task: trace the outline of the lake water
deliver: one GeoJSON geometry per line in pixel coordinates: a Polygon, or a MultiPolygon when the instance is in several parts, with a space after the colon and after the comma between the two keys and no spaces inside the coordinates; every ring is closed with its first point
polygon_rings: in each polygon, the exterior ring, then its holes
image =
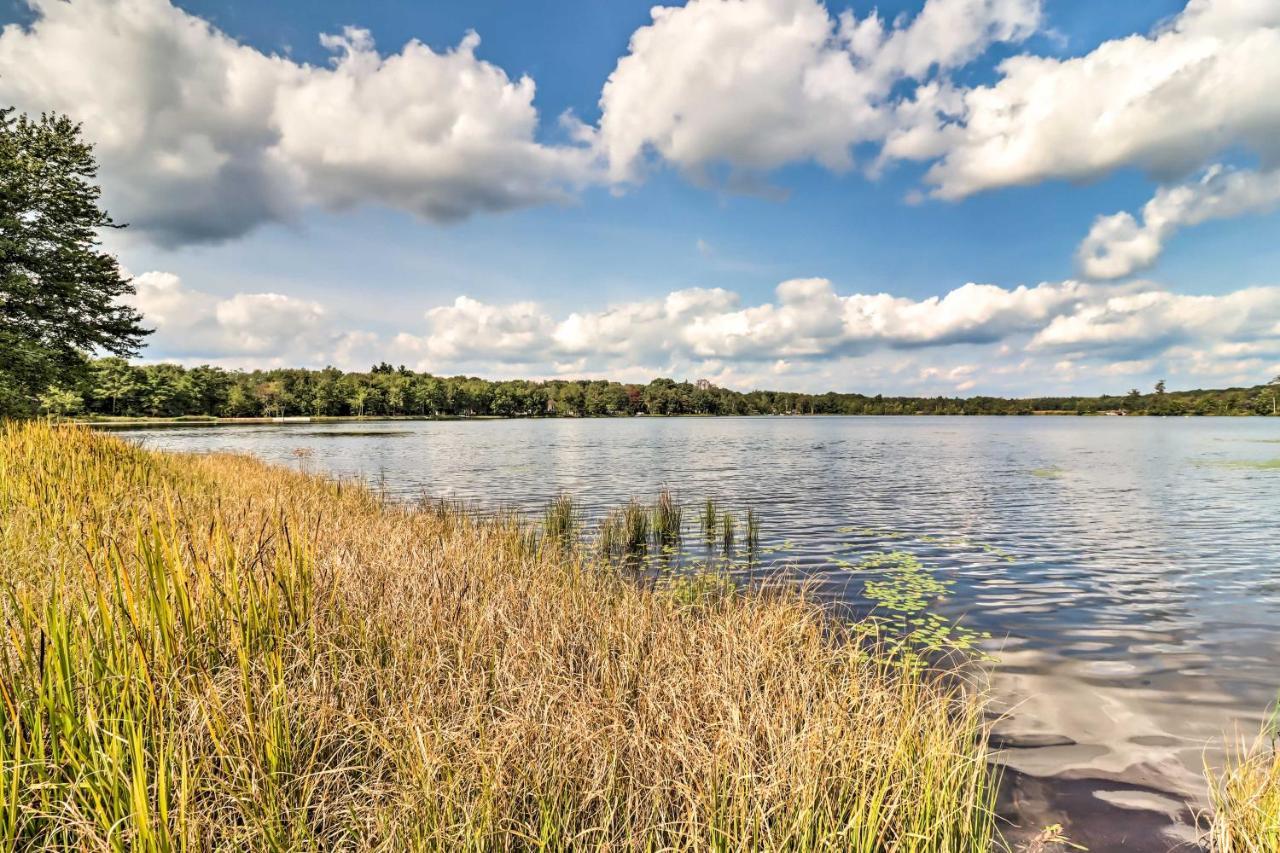
{"type": "Polygon", "coordinates": [[[867,575],[847,566],[876,551],[910,552],[936,577],[955,582],[937,611],[974,630],[990,632],[996,706],[1008,715],[996,726],[1007,771],[1004,812],[1027,832],[1056,821],[1090,850],[1166,850],[1193,837],[1191,813],[1205,803],[1202,766],[1220,760],[1223,735],[1256,735],[1280,689],[1280,467],[1265,467],[1280,456],[1280,419],[996,418],[774,418],[394,422],[186,428],[123,433],[151,447],[189,451],[244,451],[274,462],[365,479],[402,498],[441,497],[534,510],[564,490],[594,512],[669,487],[686,503],[686,526],[704,496],[740,513],[752,506],[762,519],[763,564],[809,581],[828,600],[864,608],[867,575]]]}

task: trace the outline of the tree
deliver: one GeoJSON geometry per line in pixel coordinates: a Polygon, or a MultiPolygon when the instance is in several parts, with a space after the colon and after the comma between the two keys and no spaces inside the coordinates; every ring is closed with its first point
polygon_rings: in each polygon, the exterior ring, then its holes
{"type": "Polygon", "coordinates": [[[40,412],[46,414],[61,418],[77,414],[83,410],[84,401],[80,394],[73,391],[56,386],[51,386],[39,396],[40,412]]]}
{"type": "Polygon", "coordinates": [[[10,109],[0,109],[0,353],[0,412],[30,412],[42,392],[56,382],[64,384],[85,369],[85,354],[100,350],[122,356],[136,355],[146,333],[139,313],[119,300],[136,292],[130,279],[124,276],[115,258],[101,250],[98,231],[117,226],[99,204],[100,191],[95,182],[97,167],[91,146],[80,138],[80,127],[64,116],[45,114],[35,121],[10,109]]]}
{"type": "Polygon", "coordinates": [[[1166,392],[1166,385],[1165,380],[1161,379],[1155,384],[1154,388],[1156,395],[1164,395],[1166,392]]]}
{"type": "Polygon", "coordinates": [[[98,360],[92,367],[91,394],[96,400],[110,401],[108,413],[113,415],[128,413],[134,398],[141,390],[144,385],[137,369],[130,365],[122,358],[115,357],[98,360]]]}

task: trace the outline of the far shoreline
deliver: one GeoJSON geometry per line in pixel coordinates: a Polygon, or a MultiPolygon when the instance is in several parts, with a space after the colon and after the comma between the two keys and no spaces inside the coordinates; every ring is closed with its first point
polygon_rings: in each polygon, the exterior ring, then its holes
{"type": "Polygon", "coordinates": [[[631,415],[413,415],[243,417],[187,416],[168,418],[114,416],[110,417],[65,419],[62,424],[108,430],[117,429],[240,426],[279,426],[354,423],[433,422],[594,420],[675,419],[876,418],[939,418],[943,419],[991,417],[1000,419],[1029,417],[1074,418],[1250,418],[1267,416],[1244,414],[1208,414],[1156,415],[1141,413],[1109,412],[1047,411],[1008,413],[868,413],[846,414],[833,413],[743,414],[672,414],[658,415],[643,413],[631,415]]]}

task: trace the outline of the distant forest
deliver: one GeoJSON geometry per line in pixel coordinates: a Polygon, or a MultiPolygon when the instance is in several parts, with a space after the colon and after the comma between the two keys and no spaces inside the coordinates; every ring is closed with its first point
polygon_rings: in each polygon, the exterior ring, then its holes
{"type": "Polygon", "coordinates": [[[703,381],[691,383],[660,378],[643,385],[600,380],[492,381],[471,377],[440,377],[382,363],[365,373],[345,373],[334,368],[233,371],[207,366],[187,368],[171,363],[134,365],[118,357],[93,360],[73,387],[54,387],[40,397],[41,412],[61,416],[93,415],[147,417],[413,416],[468,417],[687,415],[1026,415],[1039,413],[1161,415],[1274,415],[1280,380],[1254,387],[1219,390],[1166,391],[1162,381],[1150,394],[1133,390],[1121,395],[1011,399],[992,397],[892,397],[833,392],[818,394],[758,390],[745,393],[717,387],[703,381]]]}

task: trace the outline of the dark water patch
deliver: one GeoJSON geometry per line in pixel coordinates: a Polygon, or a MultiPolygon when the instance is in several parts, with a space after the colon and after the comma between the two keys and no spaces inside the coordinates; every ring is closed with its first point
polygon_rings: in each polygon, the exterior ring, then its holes
{"type": "Polygon", "coordinates": [[[1007,840],[1016,846],[1025,845],[1051,825],[1061,826],[1061,835],[1077,848],[1062,844],[1045,846],[1045,853],[1064,853],[1082,847],[1095,853],[1209,853],[1199,842],[1205,828],[1198,820],[1197,813],[1176,797],[1158,789],[1129,783],[1086,779],[1044,779],[1006,769],[1002,778],[998,812],[1006,823],[1004,830],[1007,840]],[[1028,823],[1025,816],[1033,814],[1045,823],[1028,823]]]}

